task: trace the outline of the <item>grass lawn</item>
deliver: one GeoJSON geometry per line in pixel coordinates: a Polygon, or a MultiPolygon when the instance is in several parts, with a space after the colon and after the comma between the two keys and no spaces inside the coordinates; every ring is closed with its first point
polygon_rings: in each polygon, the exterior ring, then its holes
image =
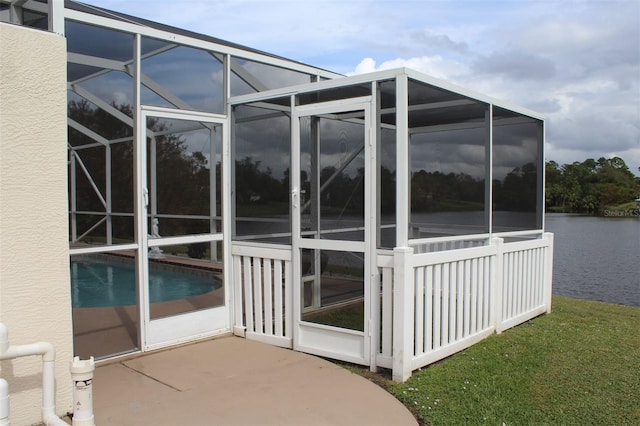
{"type": "Polygon", "coordinates": [[[508,425],[640,425],[640,308],[630,307],[558,297],[553,297],[552,314],[539,317],[498,335],[494,335],[464,351],[418,371],[404,384],[393,383],[385,373],[375,374],[353,367],[358,372],[375,381],[394,395],[411,410],[422,425],[467,425],[471,424],[508,425]]]}

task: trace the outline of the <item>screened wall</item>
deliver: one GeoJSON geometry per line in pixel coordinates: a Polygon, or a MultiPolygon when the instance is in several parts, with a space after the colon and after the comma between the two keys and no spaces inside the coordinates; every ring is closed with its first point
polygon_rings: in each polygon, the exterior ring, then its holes
{"type": "MultiPolygon", "coordinates": [[[[407,237],[412,240],[449,236],[484,235],[542,229],[543,122],[532,113],[520,113],[521,109],[495,105],[494,101],[459,88],[453,90],[441,87],[432,78],[407,76],[406,116],[399,117],[397,80],[385,72],[382,77],[361,84],[350,84],[348,79],[333,82],[321,91],[311,86],[299,86],[300,94],[283,97],[274,92],[273,98],[239,102],[233,107],[236,166],[236,204],[235,235],[237,239],[286,243],[290,236],[290,142],[291,113],[295,107],[375,95],[378,183],[376,187],[378,202],[377,210],[378,248],[392,248],[396,246],[398,215],[407,215],[407,237]],[[406,146],[408,163],[398,172],[398,150],[405,146],[404,135],[398,134],[398,121],[407,122],[406,146]],[[406,178],[409,195],[406,205],[396,196],[402,174],[406,178]],[[251,210],[253,219],[243,213],[251,210]],[[244,181],[262,183],[244,185],[244,181]]],[[[338,212],[352,212],[354,200],[362,206],[362,197],[358,198],[353,182],[362,166],[362,159],[354,150],[338,140],[349,133],[349,126],[359,118],[349,114],[332,125],[338,135],[332,152],[319,153],[321,174],[331,178],[332,185],[322,186],[321,201],[338,212]],[[335,194],[336,188],[346,193],[346,197],[335,194]]],[[[310,185],[311,164],[301,169],[303,198],[309,195],[305,187],[310,185]]],[[[363,224],[356,224],[349,228],[362,228],[363,224]]],[[[301,140],[302,150],[308,149],[301,140]]]]}

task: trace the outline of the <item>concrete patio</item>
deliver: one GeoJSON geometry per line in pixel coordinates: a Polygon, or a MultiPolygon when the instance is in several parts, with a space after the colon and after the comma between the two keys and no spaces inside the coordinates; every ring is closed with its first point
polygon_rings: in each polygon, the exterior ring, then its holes
{"type": "Polygon", "coordinates": [[[102,364],[96,370],[94,381],[94,409],[96,425],[378,425],[417,425],[415,418],[399,401],[376,385],[365,379],[321,358],[236,337],[224,337],[102,364]]]}

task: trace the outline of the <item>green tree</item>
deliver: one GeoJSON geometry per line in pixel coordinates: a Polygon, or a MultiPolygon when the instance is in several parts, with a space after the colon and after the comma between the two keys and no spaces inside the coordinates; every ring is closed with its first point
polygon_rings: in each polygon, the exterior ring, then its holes
{"type": "Polygon", "coordinates": [[[605,207],[631,201],[640,194],[640,178],[634,176],[622,158],[614,157],[607,159],[602,157],[597,160],[590,159],[561,166],[552,161],[546,163],[546,186],[545,190],[547,207],[552,210],[572,212],[593,213],[601,212],[605,207]]]}

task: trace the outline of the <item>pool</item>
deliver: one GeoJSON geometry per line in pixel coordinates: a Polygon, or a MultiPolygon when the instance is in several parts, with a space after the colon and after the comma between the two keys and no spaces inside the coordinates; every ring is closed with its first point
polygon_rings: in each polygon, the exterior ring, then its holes
{"type": "MultiPolygon", "coordinates": [[[[77,308],[104,307],[135,305],[136,298],[135,268],[132,262],[125,259],[115,261],[96,257],[81,257],[71,260],[71,281],[72,307],[77,308]]],[[[222,283],[213,273],[202,271],[190,271],[185,268],[179,268],[167,269],[151,263],[149,274],[149,297],[151,303],[175,300],[204,294],[221,287],[222,283]]]]}

